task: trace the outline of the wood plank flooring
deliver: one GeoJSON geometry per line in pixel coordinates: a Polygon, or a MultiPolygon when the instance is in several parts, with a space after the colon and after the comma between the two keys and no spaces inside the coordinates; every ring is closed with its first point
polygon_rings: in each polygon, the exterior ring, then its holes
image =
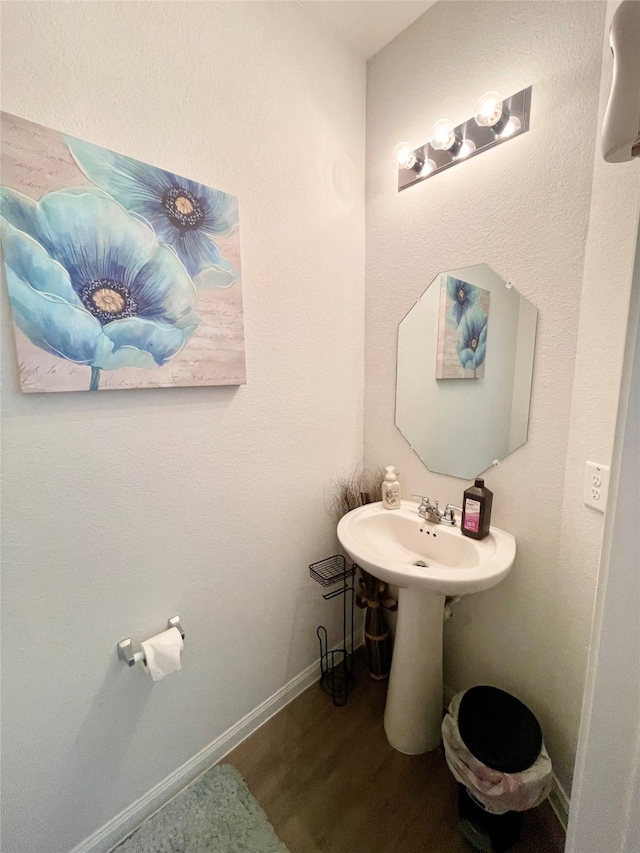
{"type": "MultiPolygon", "coordinates": [[[[356,655],[357,683],[345,706],[337,709],[318,684],[313,685],[223,759],[237,768],[291,853],[471,853],[473,849],[457,829],[457,784],[448,769],[442,749],[420,756],[406,756],[394,750],[387,742],[382,726],[387,684],[369,678],[360,655],[356,655]]],[[[511,853],[563,853],[565,836],[548,802],[524,815],[522,837],[511,853]]]]}

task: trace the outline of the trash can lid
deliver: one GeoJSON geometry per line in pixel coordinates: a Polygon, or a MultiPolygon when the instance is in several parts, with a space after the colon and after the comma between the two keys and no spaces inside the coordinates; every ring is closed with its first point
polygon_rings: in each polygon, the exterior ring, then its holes
{"type": "Polygon", "coordinates": [[[458,715],[458,728],[465,745],[476,758],[488,767],[504,773],[515,773],[524,771],[536,761],[542,748],[542,732],[536,717],[522,702],[507,692],[491,686],[476,686],[466,691],[460,703],[458,715]]]}

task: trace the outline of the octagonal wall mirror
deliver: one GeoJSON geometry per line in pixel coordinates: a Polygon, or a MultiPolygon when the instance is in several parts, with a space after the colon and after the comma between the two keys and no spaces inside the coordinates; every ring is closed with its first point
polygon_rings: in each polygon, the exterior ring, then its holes
{"type": "Polygon", "coordinates": [[[482,264],[447,271],[437,276],[399,324],[398,341],[395,424],[429,470],[469,480],[473,478],[523,445],[527,439],[537,320],[537,309],[487,265],[482,264]]]}

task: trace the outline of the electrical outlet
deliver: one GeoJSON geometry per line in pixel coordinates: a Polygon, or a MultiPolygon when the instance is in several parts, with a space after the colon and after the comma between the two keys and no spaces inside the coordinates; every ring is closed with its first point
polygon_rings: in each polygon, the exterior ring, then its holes
{"type": "Polygon", "coordinates": [[[609,480],[609,466],[599,464],[587,461],[586,466],[584,490],[584,503],[589,506],[599,511],[604,513],[606,510],[609,480]]]}

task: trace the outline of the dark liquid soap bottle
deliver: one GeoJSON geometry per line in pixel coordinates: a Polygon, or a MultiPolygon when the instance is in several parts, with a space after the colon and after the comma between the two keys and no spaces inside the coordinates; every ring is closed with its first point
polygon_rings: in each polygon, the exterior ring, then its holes
{"type": "Polygon", "coordinates": [[[475,539],[483,539],[489,534],[493,495],[489,489],[485,487],[483,478],[475,478],[475,484],[464,492],[463,501],[463,510],[461,528],[463,534],[475,539]]]}

